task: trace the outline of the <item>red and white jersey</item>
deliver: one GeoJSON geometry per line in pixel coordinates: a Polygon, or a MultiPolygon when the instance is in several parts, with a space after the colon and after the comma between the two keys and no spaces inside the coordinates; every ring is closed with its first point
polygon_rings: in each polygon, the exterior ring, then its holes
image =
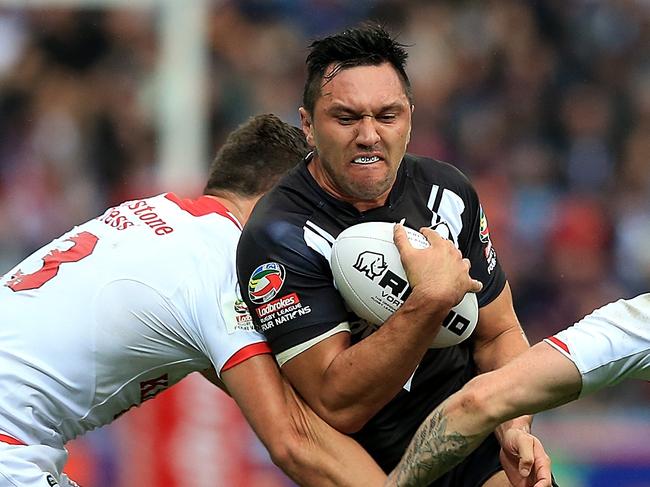
{"type": "Polygon", "coordinates": [[[599,308],[570,327],[544,340],[575,363],[582,376],[582,383],[581,397],[606,387],[612,386],[626,379],[650,380],[650,292],[631,299],[622,299],[599,308]]]}
{"type": "Polygon", "coordinates": [[[27,444],[42,444],[58,447],[80,434],[112,421],[123,412],[162,391],[190,373],[214,366],[218,373],[252,356],[270,351],[263,338],[255,330],[237,289],[235,253],[242,226],[217,200],[206,196],[193,200],[182,200],[172,193],[128,202],[107,210],[102,216],[76,227],[33,254],[0,279],[0,431],[27,444]]]}

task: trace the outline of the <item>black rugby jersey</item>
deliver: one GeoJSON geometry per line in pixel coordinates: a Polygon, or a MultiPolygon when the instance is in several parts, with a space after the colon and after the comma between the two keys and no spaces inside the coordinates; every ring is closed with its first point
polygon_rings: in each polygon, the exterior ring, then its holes
{"type": "MultiPolygon", "coordinates": [[[[475,191],[465,176],[450,164],[407,154],[399,168],[396,181],[384,206],[360,212],[350,204],[337,200],[318,185],[307,169],[308,160],[302,162],[280,181],[278,185],[257,204],[241,236],[237,256],[238,275],[242,293],[252,315],[256,328],[263,332],[276,355],[323,334],[343,322],[349,321],[352,332],[351,340],[354,344],[368,334],[367,325],[349,312],[334,285],[329,261],[332,243],[340,232],[351,225],[368,221],[398,222],[405,218],[405,226],[417,229],[444,221],[450,229],[451,236],[464,256],[471,260],[471,275],[483,283],[483,289],[478,295],[479,306],[485,306],[500,294],[505,284],[505,277],[491,243],[486,219],[475,191]]],[[[409,384],[354,436],[387,472],[396,465],[418,426],[439,403],[466,383],[477,372],[471,357],[471,338],[457,346],[427,351],[409,384]]]]}

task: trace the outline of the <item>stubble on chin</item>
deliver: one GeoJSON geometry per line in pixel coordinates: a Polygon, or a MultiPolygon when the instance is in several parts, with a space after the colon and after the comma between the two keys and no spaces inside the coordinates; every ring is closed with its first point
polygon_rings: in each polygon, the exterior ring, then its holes
{"type": "Polygon", "coordinates": [[[378,181],[349,181],[346,189],[348,194],[356,199],[367,201],[375,200],[389,190],[392,184],[392,180],[389,175],[378,181]]]}

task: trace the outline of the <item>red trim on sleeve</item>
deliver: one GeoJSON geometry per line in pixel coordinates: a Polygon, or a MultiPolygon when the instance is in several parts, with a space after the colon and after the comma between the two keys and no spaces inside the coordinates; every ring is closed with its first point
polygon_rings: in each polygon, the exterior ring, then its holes
{"type": "Polygon", "coordinates": [[[567,345],[563,342],[554,336],[549,336],[551,337],[547,337],[547,339],[558,347],[565,351],[568,355],[571,355],[570,351],[567,345]]]}
{"type": "Polygon", "coordinates": [[[241,349],[231,356],[221,369],[221,373],[255,356],[263,354],[270,354],[271,350],[267,342],[259,342],[247,346],[241,349]]]}
{"type": "Polygon", "coordinates": [[[21,446],[25,446],[25,444],[19,440],[16,439],[10,436],[2,434],[0,434],[0,442],[3,442],[7,444],[21,446]]]}
{"type": "Polygon", "coordinates": [[[165,198],[174,203],[180,208],[197,217],[206,215],[211,213],[215,213],[227,218],[230,220],[241,230],[242,226],[231,212],[222,204],[216,199],[206,195],[201,196],[195,199],[182,199],[173,193],[166,193],[165,198]]]}

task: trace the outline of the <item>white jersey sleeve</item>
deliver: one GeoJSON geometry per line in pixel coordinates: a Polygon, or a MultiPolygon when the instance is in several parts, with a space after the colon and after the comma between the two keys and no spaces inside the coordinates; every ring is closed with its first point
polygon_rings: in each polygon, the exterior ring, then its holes
{"type": "Polygon", "coordinates": [[[581,393],[581,397],[606,387],[612,386],[626,379],[635,379],[650,380],[650,294],[643,294],[628,300],[622,299],[599,308],[572,326],[544,340],[575,363],[582,376],[583,383],[581,393]]]}
{"type": "Polygon", "coordinates": [[[126,410],[145,401],[189,374],[213,366],[218,372],[256,354],[270,352],[262,336],[253,330],[249,315],[237,299],[234,254],[242,226],[216,199],[182,200],[170,193],[146,199],[127,202],[80,226],[33,254],[0,279],[0,431],[27,443],[62,444],[81,433],[107,423],[126,410]]]}

